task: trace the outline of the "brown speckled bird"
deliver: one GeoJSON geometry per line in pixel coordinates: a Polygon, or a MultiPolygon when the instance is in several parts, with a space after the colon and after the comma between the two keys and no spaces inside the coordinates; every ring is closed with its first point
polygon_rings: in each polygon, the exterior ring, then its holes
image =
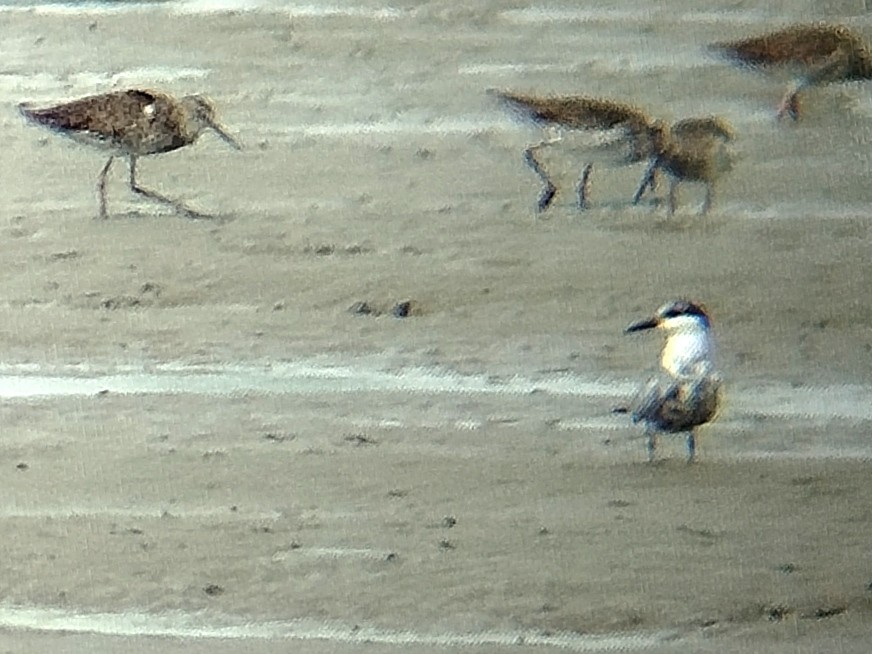
{"type": "Polygon", "coordinates": [[[190,217],[202,216],[181,203],[139,185],[136,180],[136,163],[138,157],[169,152],[194,143],[204,130],[212,128],[225,142],[240,150],[240,144],[217,122],[212,102],[203,96],[195,95],[178,98],[156,91],[132,89],[86,97],[52,107],[36,109],[23,104],[18,106],[21,112],[29,120],[80,142],[95,146],[113,153],[101,171],[98,179],[99,213],[100,218],[107,218],[106,178],[115,156],[126,156],[129,160],[130,168],[129,187],[134,193],[168,204],[190,217]]]}
{"type": "Polygon", "coordinates": [[[777,113],[778,119],[787,115],[797,121],[801,113],[799,99],[800,93],[810,87],[872,78],[872,52],[864,37],[844,26],[818,23],[796,25],[742,40],[712,44],[711,48],[741,65],[753,68],[765,69],[783,67],[791,71],[793,78],[778,107],[777,113]]]}
{"type": "Polygon", "coordinates": [[[706,195],[700,214],[705,215],[712,206],[715,184],[722,175],[732,169],[735,159],[727,144],[735,139],[735,133],[732,127],[725,119],[718,117],[684,119],[670,125],[658,120],[650,129],[653,154],[639,190],[643,190],[658,169],[664,170],[670,178],[670,188],[668,198],[668,214],[672,215],[676,211],[678,186],[683,181],[696,181],[706,184],[706,195]]]}
{"type": "MultiPolygon", "coordinates": [[[[591,148],[600,151],[610,165],[624,165],[644,161],[651,156],[650,129],[654,122],[650,116],[638,107],[606,99],[576,95],[556,96],[536,96],[505,91],[491,90],[487,92],[495,96],[521,118],[557,131],[538,143],[528,147],[524,153],[525,162],[542,180],[544,187],[538,199],[537,207],[540,212],[548,208],[556,194],[557,190],[543,166],[535,157],[540,148],[561,142],[565,130],[582,130],[595,132],[598,138],[591,148]]],[[[594,163],[587,163],[582,170],[577,186],[577,198],[579,209],[587,209],[590,190],[590,177],[594,163]]],[[[648,186],[653,186],[656,181],[653,176],[647,176],[647,182],[636,194],[639,199],[648,186]]]]}

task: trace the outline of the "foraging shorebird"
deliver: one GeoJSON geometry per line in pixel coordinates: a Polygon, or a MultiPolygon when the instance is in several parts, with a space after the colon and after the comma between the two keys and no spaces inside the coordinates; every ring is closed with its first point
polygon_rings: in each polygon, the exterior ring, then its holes
{"type": "Polygon", "coordinates": [[[653,461],[658,433],[687,433],[688,462],[694,462],[696,447],[696,429],[714,419],[720,403],[721,378],[715,370],[713,361],[714,347],[710,319],[702,305],[678,299],[661,306],[653,317],[636,322],[626,328],[625,334],[656,328],[665,330],[667,339],[660,358],[661,372],[642,387],[628,408],[620,411],[630,411],[634,423],[644,422],[649,462],[653,461]]]}
{"type": "MultiPolygon", "coordinates": [[[[654,122],[644,111],[634,106],[605,99],[574,95],[558,96],[536,96],[489,89],[488,93],[495,96],[523,119],[548,128],[550,134],[538,143],[527,147],[524,153],[524,160],[543,182],[544,187],[538,199],[537,207],[540,213],[549,207],[557,191],[544,167],[535,156],[540,149],[560,142],[566,130],[583,130],[597,133],[592,149],[599,151],[600,157],[612,165],[625,165],[644,161],[651,156],[650,129],[654,122]]],[[[577,201],[580,209],[587,209],[593,163],[586,163],[577,182],[577,201]]],[[[648,186],[653,186],[657,181],[652,173],[646,176],[646,183],[636,194],[640,198],[648,186]]]]}
{"type": "Polygon", "coordinates": [[[706,185],[706,195],[700,214],[705,215],[712,205],[716,182],[725,173],[732,169],[735,159],[734,154],[727,145],[736,138],[732,127],[726,120],[719,117],[687,119],[668,125],[662,121],[656,121],[650,129],[652,154],[648,167],[633,201],[637,204],[647,186],[653,186],[656,171],[661,168],[670,178],[667,212],[670,216],[676,211],[678,186],[683,181],[699,181],[706,185]]]}
{"type": "Polygon", "coordinates": [[[789,115],[795,122],[800,116],[799,93],[810,87],[872,78],[872,49],[863,37],[845,26],[819,23],[794,25],[768,33],[738,41],[712,44],[712,49],[725,55],[740,65],[764,70],[779,67],[788,68],[793,78],[778,107],[777,113],[778,119],[789,115]]]}
{"type": "Polygon", "coordinates": [[[107,218],[106,179],[115,156],[126,156],[130,165],[129,187],[135,193],[169,205],[190,217],[201,217],[198,213],[179,202],[139,185],[136,180],[137,157],[168,152],[194,143],[204,130],[211,129],[222,139],[236,149],[241,149],[240,145],[217,121],[212,101],[197,94],[178,98],[155,91],[131,89],[86,97],[55,106],[37,109],[19,104],[20,112],[30,120],[80,142],[99,147],[113,153],[98,177],[99,213],[100,218],[107,218]]]}

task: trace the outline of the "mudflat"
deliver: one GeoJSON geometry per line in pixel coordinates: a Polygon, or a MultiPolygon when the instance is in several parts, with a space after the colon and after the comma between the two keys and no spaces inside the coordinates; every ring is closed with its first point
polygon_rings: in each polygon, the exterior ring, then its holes
{"type": "Polygon", "coordinates": [[[105,379],[108,393],[6,399],[0,408],[5,484],[0,644],[9,650],[250,652],[367,650],[739,652],[868,651],[870,606],[868,394],[872,307],[869,302],[869,86],[815,89],[797,126],[774,123],[781,82],[746,74],[701,53],[704,45],[790,19],[846,19],[862,30],[870,20],[845,5],[815,15],[804,5],[699,6],[692,15],[673,2],[647,15],[633,3],[542,18],[533,8],[494,2],[475,10],[433,3],[335,13],[280,10],[186,12],[172,6],[62,14],[48,9],[0,13],[11,42],[0,122],[6,140],[0,218],[2,373],[105,379]],[[534,213],[538,183],[520,156],[540,132],[510,121],[484,92],[487,88],[586,93],[637,102],[666,119],[719,113],[735,123],[740,160],[719,188],[711,214],[698,218],[701,188],[684,188],[676,217],[652,200],[628,206],[644,167],[594,170],[592,208],[579,214],[571,191],[583,150],[554,147],[547,161],[562,189],[548,213],[534,213]],[[130,196],[118,169],[110,179],[108,220],[97,220],[95,181],[106,156],[25,123],[15,110],[18,101],[53,102],[129,85],[211,95],[221,119],[247,148],[236,153],[207,135],[192,148],[140,161],[139,180],[214,217],[192,221],[130,196]],[[610,409],[657,365],[658,338],[624,336],[621,329],[672,297],[697,297],[712,313],[728,390],[724,413],[701,437],[698,465],[685,466],[681,441],[664,439],[660,464],[647,465],[640,431],[610,409]],[[233,387],[211,394],[184,387],[123,394],[109,376],[267,371],[303,362],[316,371],[270,393],[233,387]],[[410,302],[408,318],[392,315],[401,302],[410,302]],[[585,393],[581,383],[598,383],[606,391],[585,393]],[[323,379],[347,379],[341,392],[323,379]]]}

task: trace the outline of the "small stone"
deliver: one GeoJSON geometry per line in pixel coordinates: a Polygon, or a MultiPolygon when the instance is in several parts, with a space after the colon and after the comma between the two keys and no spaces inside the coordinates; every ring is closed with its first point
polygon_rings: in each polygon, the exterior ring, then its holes
{"type": "Polygon", "coordinates": [[[354,434],[345,436],[343,440],[357,446],[375,445],[379,442],[369,437],[364,434],[354,434]]]}
{"type": "Polygon", "coordinates": [[[398,303],[393,307],[392,311],[392,315],[397,318],[405,318],[410,316],[412,311],[412,301],[403,301],[398,303]]]}
{"type": "Polygon", "coordinates": [[[349,308],[349,312],[358,315],[371,315],[373,311],[370,305],[365,301],[357,301],[349,308]]]}

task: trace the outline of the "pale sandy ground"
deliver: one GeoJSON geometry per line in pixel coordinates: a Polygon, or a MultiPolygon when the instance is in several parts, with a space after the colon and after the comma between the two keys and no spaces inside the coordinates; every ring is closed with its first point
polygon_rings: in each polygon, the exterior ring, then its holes
{"type": "MultiPolygon", "coordinates": [[[[527,394],[332,393],[108,396],[5,402],[0,411],[4,498],[0,511],[0,648],[5,651],[100,652],[325,652],[366,651],[430,651],[439,637],[451,651],[523,651],[868,652],[872,617],[868,420],[849,411],[780,414],[777,403],[752,412],[741,404],[759,386],[823,388],[818,408],[847,384],[869,385],[872,307],[869,301],[870,86],[832,89],[810,96],[803,124],[778,126],[770,119],[780,86],[705,59],[700,45],[787,20],[818,17],[802,4],[730,3],[739,20],[718,17],[719,2],[699,6],[715,18],[681,24],[679,2],[658,19],[541,23],[505,12],[524,3],[494,3],[475,11],[435,2],[382,22],[353,16],[290,18],[284,13],[177,15],[161,9],[113,14],[3,13],[4,69],[0,75],[3,195],[0,201],[0,349],[7,364],[38,363],[50,372],[75,363],[106,371],[122,365],[272,363],[310,359],[394,371],[423,366],[500,378],[565,374],[626,384],[652,367],[658,340],[622,337],[621,328],[672,296],[702,298],[713,312],[732,398],[723,418],[702,437],[700,465],[684,466],[679,442],[665,442],[662,465],[645,466],[639,431],[608,415],[614,398],[527,394]],[[537,132],[511,125],[483,94],[488,87],[585,92],[637,100],[667,118],[725,112],[739,127],[741,162],[724,184],[713,215],[698,220],[699,189],[688,188],[680,214],[668,221],[656,207],[625,206],[640,170],[597,171],[594,210],[579,216],[565,192],[545,219],[534,221],[535,180],[519,156],[537,132]],[[141,163],[140,179],[218,216],[214,221],[188,221],[128,197],[119,165],[110,188],[111,220],[97,222],[93,186],[103,156],[25,125],[13,108],[21,100],[46,102],[113,88],[113,82],[209,93],[248,149],[237,154],[210,137],[191,149],[141,163]],[[701,61],[614,73],[612,62],[625,44],[638,62],[673,49],[701,61]],[[351,315],[347,309],[359,300],[384,310],[410,298],[417,314],[406,320],[351,315]],[[538,72],[505,66],[542,64],[538,72]]],[[[550,162],[566,187],[583,157],[555,152],[550,162]]],[[[868,25],[846,2],[821,13],[868,25]]]]}

